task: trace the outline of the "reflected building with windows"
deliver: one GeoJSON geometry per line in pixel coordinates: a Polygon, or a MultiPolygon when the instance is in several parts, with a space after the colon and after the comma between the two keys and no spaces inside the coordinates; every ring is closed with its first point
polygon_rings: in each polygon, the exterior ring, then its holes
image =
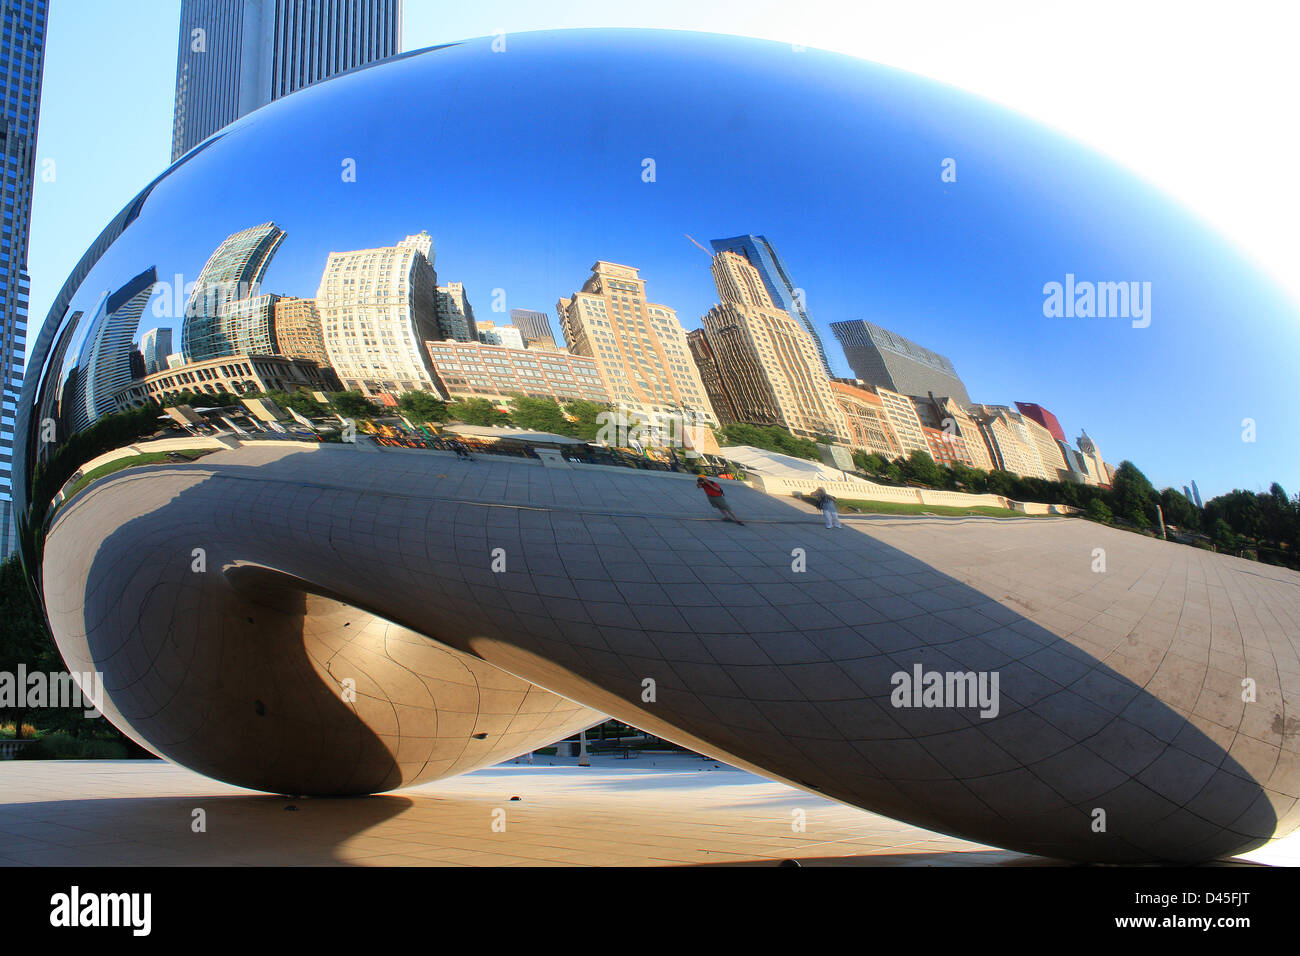
{"type": "Polygon", "coordinates": [[[150,374],[166,367],[166,356],[172,352],[172,329],[158,327],[147,330],[140,338],[140,349],[144,365],[144,374],[150,374]]]}
{"type": "Polygon", "coordinates": [[[902,448],[879,395],[855,381],[839,379],[831,382],[832,390],[849,427],[849,446],[881,457],[887,461],[892,461],[902,456],[902,448]]]}
{"type": "Polygon", "coordinates": [[[725,239],[714,239],[710,244],[715,254],[726,251],[739,255],[757,270],[774,305],[797,319],[812,340],[823,371],[828,379],[833,377],[820,335],[806,307],[804,292],[793,283],[788,268],[776,249],[764,235],[743,235],[725,239]]]}
{"type": "Polygon", "coordinates": [[[17,536],[11,497],[11,486],[17,405],[22,388],[26,352],[30,281],[27,270],[32,194],[35,176],[37,134],[43,72],[49,0],[5,0],[0,15],[0,102],[4,107],[0,120],[0,197],[5,215],[0,223],[0,561],[7,557],[16,546],[17,536]]]}
{"type": "Polygon", "coordinates": [[[258,298],[262,278],[287,234],[269,221],[231,234],[221,243],[202,268],[186,306],[181,335],[181,349],[187,361],[202,361],[251,350],[247,346],[254,341],[265,355],[274,352],[273,332],[271,328],[273,302],[265,300],[251,306],[246,300],[258,298]]]}
{"type": "Polygon", "coordinates": [[[835,397],[815,340],[802,323],[775,303],[759,270],[740,254],[725,249],[713,256],[712,273],[720,301],[701,320],[717,371],[738,421],[759,425],[777,425],[803,438],[827,436],[837,441],[848,441],[849,429],[835,397]]]}
{"type": "Polygon", "coordinates": [[[287,357],[311,360],[324,367],[330,366],[321,326],[320,316],[314,299],[286,296],[276,299],[274,311],[275,352],[287,357]]]}
{"type": "Polygon", "coordinates": [[[255,354],[236,354],[166,369],[130,383],[115,396],[115,411],[140,407],[150,401],[166,407],[188,393],[218,396],[225,394],[237,396],[250,392],[284,391],[324,391],[331,387],[323,371],[315,362],[275,355],[255,354]]]}
{"type": "Polygon", "coordinates": [[[451,399],[484,398],[497,402],[513,394],[523,394],[529,397],[553,399],[560,402],[583,400],[606,404],[611,400],[596,362],[589,357],[542,349],[529,349],[468,342],[426,342],[441,388],[451,399]]]}
{"type": "Polygon", "coordinates": [[[101,418],[118,410],[116,397],[133,379],[131,364],[132,346],[141,317],[157,283],[156,269],[151,267],[117,290],[105,294],[91,321],[79,355],[77,366],[77,387],[71,398],[69,424],[73,431],[85,430],[101,418]]]}
{"type": "Polygon", "coordinates": [[[923,395],[930,394],[950,396],[964,406],[970,405],[970,398],[950,359],[880,326],[865,320],[831,322],[831,329],[843,348],[846,358],[856,377],[871,385],[880,386],[905,395],[923,395]]]}
{"type": "Polygon", "coordinates": [[[462,283],[458,282],[451,282],[444,286],[437,286],[437,318],[442,340],[470,342],[479,340],[474,313],[462,283]]]}
{"type": "Polygon", "coordinates": [[[369,397],[396,397],[407,391],[427,391],[441,396],[424,342],[442,339],[438,318],[437,278],[433,263],[432,239],[427,232],[408,236],[394,246],[330,253],[316,297],[328,359],[345,389],[359,390],[369,397]]]}
{"type": "Polygon", "coordinates": [[[557,345],[548,315],[543,312],[519,309],[510,309],[511,322],[520,332],[523,338],[525,347],[533,348],[556,349],[557,345]]]}
{"type": "Polygon", "coordinates": [[[688,413],[704,424],[717,425],[717,419],[707,399],[705,388],[690,356],[686,335],[673,308],[646,301],[646,283],[636,268],[601,260],[591,266],[591,275],[577,293],[556,303],[565,340],[571,352],[595,359],[614,403],[650,417],[688,413]]]}

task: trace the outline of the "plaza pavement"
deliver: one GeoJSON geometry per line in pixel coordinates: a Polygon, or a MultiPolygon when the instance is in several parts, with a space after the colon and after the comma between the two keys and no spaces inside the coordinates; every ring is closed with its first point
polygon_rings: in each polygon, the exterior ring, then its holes
{"type": "MultiPolygon", "coordinates": [[[[311,799],[271,796],[231,787],[161,761],[11,761],[0,763],[0,866],[264,865],[459,866],[593,866],[772,865],[791,858],[806,866],[1039,866],[1059,862],[966,842],[851,808],[712,761],[676,753],[647,753],[634,760],[594,754],[590,768],[576,767],[576,758],[537,757],[531,767],[523,759],[450,779],[367,798],[311,799]],[[205,810],[207,832],[193,832],[194,809],[205,810]],[[491,829],[496,810],[505,810],[505,831],[491,829]],[[802,833],[794,829],[802,810],[802,833]]],[[[1300,866],[1300,839],[1292,838],[1250,853],[1237,862],[1300,866]]]]}

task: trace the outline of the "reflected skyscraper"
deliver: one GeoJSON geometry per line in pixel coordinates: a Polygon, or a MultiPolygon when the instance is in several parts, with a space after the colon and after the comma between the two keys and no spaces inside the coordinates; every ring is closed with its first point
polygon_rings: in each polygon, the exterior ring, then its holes
{"type": "Polygon", "coordinates": [[[271,321],[273,303],[263,303],[265,309],[251,311],[245,300],[257,298],[262,278],[286,234],[271,221],[232,234],[223,241],[201,270],[187,304],[181,335],[181,347],[187,361],[197,361],[249,351],[272,355],[275,351],[273,329],[264,326],[271,321]],[[251,349],[249,337],[233,326],[250,321],[262,321],[264,334],[251,336],[257,347],[251,349]]]}
{"type": "Polygon", "coordinates": [[[284,296],[276,301],[274,311],[274,326],[277,352],[285,356],[310,360],[325,368],[330,367],[322,333],[320,315],[314,299],[284,296]]]}
{"type": "Polygon", "coordinates": [[[710,243],[715,254],[725,251],[736,253],[750,263],[758,272],[775,306],[797,318],[812,339],[825,374],[830,379],[831,372],[822,341],[811,318],[806,309],[802,290],[795,286],[784,262],[775,248],[763,235],[743,235],[726,239],[714,239],[710,243]]]}
{"type": "Polygon", "coordinates": [[[539,311],[518,309],[510,309],[511,323],[519,330],[526,347],[553,349],[557,347],[553,331],[547,314],[539,311]]]}
{"type": "Polygon", "coordinates": [[[76,390],[69,413],[69,421],[74,431],[84,430],[102,417],[118,410],[117,396],[131,384],[133,377],[130,363],[131,347],[144,309],[157,283],[156,268],[150,267],[120,288],[105,295],[92,320],[78,358],[76,390]]]}
{"type": "MultiPolygon", "coordinates": [[[[738,253],[725,250],[714,255],[712,273],[720,300],[701,320],[716,371],[738,421],[760,425],[778,425],[802,437],[830,436],[837,440],[848,440],[848,426],[836,401],[815,342],[800,320],[776,304],[759,269],[738,253]]],[[[701,371],[702,376],[714,374],[706,365],[701,371]]],[[[698,347],[694,351],[697,357],[703,354],[698,347]]]]}
{"type": "Polygon", "coordinates": [[[684,410],[711,425],[717,422],[698,371],[691,358],[685,332],[671,307],[646,301],[646,283],[636,268],[601,260],[592,265],[592,273],[578,292],[557,302],[563,334],[570,351],[596,359],[614,402],[646,415],[675,414],[684,410]]]}
{"type": "Polygon", "coordinates": [[[925,396],[930,394],[951,397],[964,406],[971,404],[966,388],[950,359],[880,326],[865,320],[831,322],[831,329],[843,348],[846,358],[856,377],[871,385],[884,387],[903,394],[925,396]]]}
{"type": "Polygon", "coordinates": [[[48,0],[4,0],[0,7],[0,97],[4,104],[0,122],[0,146],[4,150],[0,168],[0,196],[5,214],[0,224],[0,560],[8,556],[17,544],[11,500],[11,485],[16,408],[23,382],[28,314],[29,278],[26,271],[38,120],[41,93],[48,0]]]}
{"type": "Polygon", "coordinates": [[[440,335],[443,340],[470,341],[478,341],[477,326],[473,310],[462,283],[458,282],[451,282],[444,286],[437,287],[437,316],[440,335]]]}
{"type": "Polygon", "coordinates": [[[145,375],[159,371],[166,366],[166,356],[172,352],[172,330],[168,328],[153,328],[142,334],[140,341],[140,350],[143,358],[145,375]]]}
{"type": "Polygon", "coordinates": [[[182,0],[178,48],[172,155],[173,161],[212,134],[242,116],[278,98],[339,73],[393,56],[400,52],[402,0],[182,0]]]}

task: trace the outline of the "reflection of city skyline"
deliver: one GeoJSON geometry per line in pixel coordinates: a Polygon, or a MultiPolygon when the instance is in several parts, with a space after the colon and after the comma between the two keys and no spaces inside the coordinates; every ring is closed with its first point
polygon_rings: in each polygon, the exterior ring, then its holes
{"type": "MultiPolygon", "coordinates": [[[[1186,456],[1174,430],[1149,427],[1190,408],[1197,390],[1188,383],[1214,379],[1201,346],[1225,308],[1260,317],[1247,341],[1234,336],[1212,355],[1236,377],[1232,404],[1204,434],[1217,442],[1200,483],[1213,493],[1246,476],[1286,478],[1274,443],[1244,446],[1234,426],[1249,413],[1266,429],[1290,402],[1270,401],[1264,383],[1278,380],[1276,366],[1251,376],[1243,370],[1276,364],[1283,349],[1262,349],[1261,331],[1281,306],[1201,229],[1100,161],[993,107],[878,68],[809,51],[779,93],[759,105],[752,92],[764,86],[760,43],[738,52],[731,72],[715,69],[716,39],[686,36],[632,50],[616,75],[601,69],[601,104],[637,102],[635,71],[669,61],[680,80],[651,111],[612,110],[590,148],[533,154],[500,148],[503,134],[538,143],[585,81],[557,67],[573,56],[592,58],[606,41],[575,34],[520,37],[508,60],[484,57],[465,46],[412,56],[401,66],[331,81],[332,95],[290,97],[223,131],[219,140],[165,182],[124,239],[144,255],[133,263],[123,242],[105,258],[100,288],[115,287],[155,260],[163,280],[179,265],[191,280],[225,235],[272,217],[292,237],[267,274],[263,292],[313,299],[330,236],[353,235],[340,249],[382,246],[426,226],[440,247],[438,279],[462,281],[481,318],[498,286],[509,290],[509,306],[551,312],[555,296],[572,292],[597,256],[638,267],[657,301],[675,307],[688,330],[711,307],[682,231],[704,240],[747,232],[773,237],[801,286],[836,377],[851,376],[834,346],[830,323],[863,317],[957,359],[976,400],[1038,399],[1073,427],[1086,422],[1109,448],[1138,450],[1162,483],[1185,481],[1186,456]],[[1100,322],[1043,322],[1041,284],[1068,271],[1100,279],[1133,277],[1154,281],[1163,312],[1143,336],[1100,322]],[[754,143],[759,130],[793,125],[808,127],[819,149],[768,140],[739,164],[725,143],[754,143]],[[640,181],[640,167],[624,171],[615,146],[652,142],[660,174],[657,185],[640,181]],[[935,157],[959,154],[980,174],[946,186],[930,173],[935,157]],[[360,177],[340,187],[337,168],[313,168],[312,156],[354,157],[360,177]],[[438,129],[461,129],[461,150],[437,147],[438,129]],[[371,115],[362,106],[371,97],[405,108],[371,115]],[[1097,389],[1124,389],[1125,402],[1098,402],[1097,389]],[[274,143],[249,131],[267,122],[278,129],[274,143]],[[462,74],[476,77],[473,97],[455,87],[462,74]],[[410,83],[439,94],[409,102],[410,83]],[[1154,230],[1178,241],[1159,245],[1144,241],[1154,230]],[[699,102],[683,94],[686,88],[713,91],[699,102]],[[417,149],[393,149],[404,132],[417,149]]],[[[172,312],[176,352],[183,296],[172,312]]],[[[90,313],[96,303],[79,300],[71,308],[90,313]]]]}
{"type": "MultiPolygon", "coordinates": [[[[525,330],[484,320],[480,331],[468,291],[460,281],[438,282],[432,237],[425,231],[407,236],[392,246],[328,252],[314,298],[263,291],[265,275],[288,234],[272,220],[230,233],[209,256],[187,296],[180,336],[182,352],[160,357],[156,343],[171,331],[155,327],[141,334],[133,368],[107,376],[95,368],[92,344],[109,334],[132,341],[138,332],[139,310],[108,310],[115,320],[94,319],[72,379],[77,388],[114,389],[100,407],[120,408],[182,392],[185,384],[214,393],[256,391],[272,382],[285,389],[354,389],[391,407],[407,391],[425,391],[442,400],[522,394],[559,400],[592,397],[655,416],[682,413],[705,423],[777,425],[802,438],[824,439],[893,460],[919,450],[940,464],[1004,470],[1030,477],[1107,485],[1112,470],[1097,453],[1070,446],[1051,413],[1035,404],[973,405],[951,359],[865,320],[831,323],[857,379],[833,378],[823,345],[802,305],[803,293],[772,241],[756,234],[712,240],[711,270],[719,300],[701,319],[702,327],[687,334],[672,307],[651,301],[636,267],[598,260],[580,290],[556,302],[565,346],[556,345],[545,313],[511,309],[525,330]],[[530,346],[572,356],[565,360],[517,356],[530,346]],[[277,368],[251,360],[274,356],[289,360],[277,368]]],[[[152,271],[149,283],[133,293],[147,300],[158,280],[152,271]]]]}

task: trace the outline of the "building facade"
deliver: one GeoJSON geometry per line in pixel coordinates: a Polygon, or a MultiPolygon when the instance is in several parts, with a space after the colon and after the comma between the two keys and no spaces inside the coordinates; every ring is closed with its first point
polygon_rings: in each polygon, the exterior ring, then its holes
{"type": "Polygon", "coordinates": [[[437,279],[432,260],[432,240],[427,232],[410,236],[391,247],[330,253],[316,298],[328,360],[345,389],[361,391],[370,398],[396,397],[407,391],[428,391],[440,395],[424,342],[442,339],[437,316],[437,279]]]}
{"type": "Polygon", "coordinates": [[[1069,467],[1061,446],[1053,436],[1049,429],[1030,416],[1021,413],[1018,417],[1025,428],[1036,449],[1046,478],[1050,480],[1063,481],[1073,480],[1072,473],[1069,467]]]}
{"type": "Polygon", "coordinates": [[[613,403],[652,418],[684,414],[694,422],[716,426],[717,420],[689,351],[685,332],[671,307],[646,301],[645,283],[636,268],[598,260],[580,291],[556,303],[565,341],[572,353],[595,359],[613,403]]]}
{"type": "Polygon", "coordinates": [[[510,309],[511,324],[518,329],[523,338],[525,347],[555,349],[557,345],[549,318],[546,313],[530,310],[510,309]]]}
{"type": "Polygon", "coordinates": [[[519,393],[530,397],[555,399],[560,402],[582,400],[610,404],[610,395],[601,377],[597,362],[591,358],[558,351],[518,348],[467,342],[429,341],[426,345],[441,388],[452,399],[484,398],[494,401],[519,393]]]}
{"type": "Polygon", "coordinates": [[[924,425],[922,429],[931,457],[937,464],[949,467],[959,464],[967,466],[972,465],[971,457],[967,451],[965,441],[954,433],[924,425]]]}
{"type": "Polygon", "coordinates": [[[187,302],[181,330],[181,350],[187,361],[199,361],[235,354],[240,351],[237,342],[247,342],[250,336],[258,337],[265,355],[274,352],[273,333],[264,323],[271,321],[267,315],[244,304],[248,299],[259,297],[262,278],[287,234],[272,222],[266,222],[231,234],[217,247],[200,272],[187,302]],[[245,322],[259,323],[262,327],[244,331],[239,326],[245,322]]]}
{"type": "Polygon", "coordinates": [[[13,552],[18,542],[11,496],[16,414],[25,365],[30,281],[27,270],[32,194],[35,176],[37,138],[49,0],[2,0],[0,7],[0,99],[4,104],[0,119],[0,144],[3,154],[0,170],[0,196],[5,214],[0,222],[0,561],[13,552]]]}
{"type": "Polygon", "coordinates": [[[929,394],[952,397],[965,407],[971,403],[966,389],[950,359],[866,320],[832,322],[831,329],[843,348],[846,358],[856,377],[871,385],[881,386],[902,394],[924,396],[929,394]]]}
{"type": "Polygon", "coordinates": [[[687,333],[687,342],[694,363],[703,383],[707,397],[720,425],[725,426],[739,421],[736,412],[718,366],[717,358],[714,354],[703,329],[696,329],[687,333]]]}
{"type": "Polygon", "coordinates": [[[794,283],[782,258],[766,237],[757,235],[743,235],[725,239],[714,239],[710,244],[715,255],[724,251],[732,252],[742,257],[757,270],[774,306],[795,317],[811,338],[825,375],[830,378],[832,374],[821,337],[806,307],[804,293],[794,283]]]}
{"type": "Polygon", "coordinates": [[[323,367],[329,367],[329,360],[321,327],[320,315],[314,299],[284,296],[278,298],[274,304],[274,314],[275,352],[286,357],[310,360],[323,367]]]}
{"type": "Polygon", "coordinates": [[[1032,437],[1020,416],[1003,406],[976,405],[968,407],[971,417],[978,424],[994,462],[995,467],[1023,477],[1049,478],[1032,437]]]}
{"type": "Polygon", "coordinates": [[[1014,405],[1021,414],[1037,423],[1048,431],[1053,439],[1062,442],[1067,441],[1065,434],[1056,416],[1048,410],[1037,404],[1017,401],[1014,405]]]}
{"type": "Polygon", "coordinates": [[[228,350],[222,354],[277,354],[276,306],[280,297],[276,294],[261,294],[229,303],[224,310],[221,323],[224,341],[228,350]]]}
{"type": "Polygon", "coordinates": [[[152,401],[164,406],[172,403],[184,393],[244,395],[249,392],[323,390],[327,384],[321,368],[314,362],[273,355],[232,355],[183,365],[148,375],[143,379],[132,382],[114,397],[118,408],[138,407],[152,401]]]}
{"type": "Polygon", "coordinates": [[[1077,446],[1090,474],[1098,484],[1109,487],[1111,483],[1111,474],[1100,453],[1093,439],[1087,435],[1086,430],[1082,430],[1077,440],[1077,446]]]}
{"type": "Polygon", "coordinates": [[[525,341],[519,329],[510,325],[503,325],[499,326],[490,321],[476,322],[477,330],[477,340],[483,344],[503,346],[508,348],[521,349],[526,347],[525,341]]]}
{"type": "Polygon", "coordinates": [[[104,296],[92,318],[78,356],[74,392],[69,406],[67,422],[71,433],[82,432],[103,417],[118,411],[116,395],[132,382],[133,375],[130,359],[133,343],[141,317],[157,283],[156,270],[152,267],[120,288],[104,296]]]}
{"type": "Polygon", "coordinates": [[[902,456],[902,447],[884,408],[881,398],[868,388],[841,380],[832,381],[831,387],[849,428],[849,446],[868,453],[879,455],[887,461],[892,461],[902,456]]]}
{"type": "Polygon", "coordinates": [[[197,144],[240,117],[280,97],[335,75],[400,53],[402,0],[182,0],[177,60],[172,152],[173,162],[197,144]]]}
{"type": "Polygon", "coordinates": [[[478,341],[477,328],[473,310],[461,282],[453,282],[437,288],[437,318],[440,331],[440,337],[444,340],[467,341],[478,341]]]}
{"type": "Polygon", "coordinates": [[[172,352],[172,328],[152,328],[143,333],[140,340],[140,349],[144,364],[144,373],[148,375],[166,368],[166,356],[172,352]]]}
{"type": "Polygon", "coordinates": [[[925,436],[922,423],[914,405],[907,396],[880,386],[875,386],[874,390],[880,399],[883,411],[898,440],[902,457],[906,458],[914,451],[921,451],[930,454],[930,448],[925,436]]]}
{"type": "Polygon", "coordinates": [[[702,319],[703,330],[714,358],[715,365],[739,421],[760,425],[776,424],[801,437],[829,436],[837,441],[848,441],[848,427],[833,392],[815,342],[799,320],[775,304],[758,269],[740,255],[726,249],[713,256],[712,273],[720,300],[702,319]]]}

